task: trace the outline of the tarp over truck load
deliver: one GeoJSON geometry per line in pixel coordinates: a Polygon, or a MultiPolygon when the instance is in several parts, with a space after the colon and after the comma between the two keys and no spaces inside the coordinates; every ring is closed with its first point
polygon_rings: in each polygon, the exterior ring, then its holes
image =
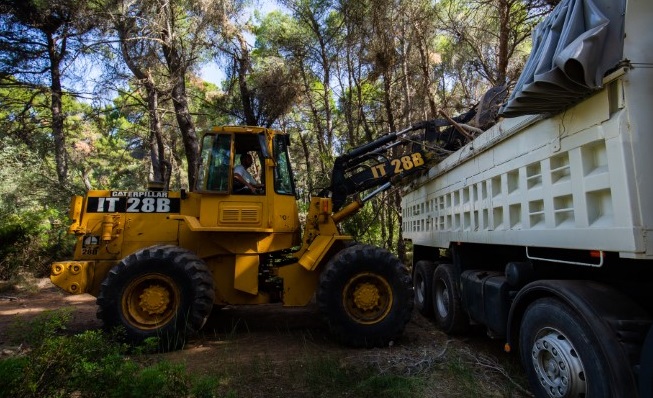
{"type": "Polygon", "coordinates": [[[509,117],[530,114],[557,113],[578,102],[593,91],[601,87],[604,74],[617,66],[623,57],[625,0],[565,0],[533,31],[533,49],[521,75],[509,99],[500,111],[500,116],[509,117]]]}

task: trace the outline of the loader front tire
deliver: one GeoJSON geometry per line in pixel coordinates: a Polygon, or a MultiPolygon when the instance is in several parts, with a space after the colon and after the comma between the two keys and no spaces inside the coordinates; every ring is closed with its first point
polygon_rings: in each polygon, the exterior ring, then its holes
{"type": "Polygon", "coordinates": [[[411,316],[413,305],[413,291],[409,274],[406,269],[396,257],[386,250],[368,245],[353,245],[342,250],[330,260],[321,274],[317,297],[317,303],[329,326],[331,333],[341,342],[356,347],[386,347],[402,333],[411,316]]]}
{"type": "Polygon", "coordinates": [[[210,272],[202,260],[189,251],[175,246],[160,245],[143,249],[128,256],[112,268],[103,282],[97,299],[98,309],[97,317],[103,321],[105,330],[112,330],[118,327],[124,328],[127,340],[135,344],[139,344],[148,338],[158,338],[159,347],[163,352],[179,349],[184,345],[187,332],[199,330],[203,326],[211,311],[214,300],[213,280],[210,272]]]}

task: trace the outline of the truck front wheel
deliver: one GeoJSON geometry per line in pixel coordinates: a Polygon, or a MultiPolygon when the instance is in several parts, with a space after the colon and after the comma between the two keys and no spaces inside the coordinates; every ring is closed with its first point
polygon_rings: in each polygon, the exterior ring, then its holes
{"type": "Polygon", "coordinates": [[[212,279],[210,272],[202,260],[192,253],[179,247],[162,245],[144,249],[130,255],[112,268],[103,282],[97,299],[98,309],[97,316],[103,321],[105,329],[109,330],[123,326],[128,340],[137,344],[152,336],[158,338],[160,349],[166,351],[178,349],[184,345],[187,331],[196,331],[202,327],[211,311],[214,299],[214,293],[212,279]]]}
{"type": "Polygon", "coordinates": [[[527,308],[521,323],[519,343],[521,360],[527,372],[531,387],[537,397],[606,397],[610,395],[609,374],[609,364],[600,352],[599,343],[589,327],[567,306],[554,298],[543,298],[534,302],[527,308]]]}
{"type": "Polygon", "coordinates": [[[356,347],[379,347],[386,346],[402,333],[410,318],[413,306],[413,292],[408,272],[398,259],[388,251],[370,245],[354,245],[339,252],[327,265],[321,275],[317,298],[318,306],[328,322],[331,332],[338,340],[356,347]]]}

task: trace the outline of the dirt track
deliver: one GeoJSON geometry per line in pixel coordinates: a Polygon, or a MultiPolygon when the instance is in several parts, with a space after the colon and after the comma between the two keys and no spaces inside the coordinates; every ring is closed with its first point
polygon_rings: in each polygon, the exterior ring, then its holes
{"type": "MultiPolygon", "coordinates": [[[[402,338],[387,348],[366,350],[346,348],[332,340],[315,307],[299,308],[284,308],[278,304],[257,306],[226,308],[214,311],[200,334],[191,338],[184,350],[163,355],[166,359],[183,362],[193,372],[208,373],[215,368],[218,358],[229,358],[230,362],[248,363],[259,358],[281,365],[308,356],[331,356],[353,365],[360,364],[370,365],[382,372],[391,372],[409,376],[418,375],[442,378],[444,375],[433,370],[447,368],[442,362],[456,358],[473,367],[473,374],[488,388],[486,396],[500,396],[523,397],[529,393],[521,391],[524,379],[515,355],[508,355],[501,351],[502,342],[489,340],[481,331],[467,336],[463,339],[452,338],[436,330],[428,319],[416,313],[409,323],[402,338]],[[508,394],[500,392],[511,385],[515,388],[508,394]]],[[[31,318],[44,311],[67,307],[72,308],[72,319],[68,327],[69,332],[79,332],[102,327],[96,316],[95,298],[89,295],[66,295],[43,278],[34,291],[0,295],[0,356],[13,355],[20,350],[8,338],[8,330],[13,322],[31,318]]],[[[433,392],[439,397],[464,396],[455,393],[449,394],[452,389],[451,380],[439,380],[433,392]]]]}

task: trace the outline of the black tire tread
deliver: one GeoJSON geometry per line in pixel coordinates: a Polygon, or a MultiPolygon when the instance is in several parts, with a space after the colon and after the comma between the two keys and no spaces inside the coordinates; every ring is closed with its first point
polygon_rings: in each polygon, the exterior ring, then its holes
{"type": "Polygon", "coordinates": [[[436,264],[430,261],[424,260],[420,260],[415,264],[415,268],[413,280],[413,286],[415,294],[415,308],[419,313],[428,318],[432,318],[434,314],[432,298],[432,286],[433,274],[435,270],[436,264]],[[424,298],[424,302],[420,303],[418,300],[418,287],[415,283],[418,278],[422,278],[425,285],[424,298]]]}
{"type": "Polygon", "coordinates": [[[569,306],[552,297],[543,297],[531,303],[524,313],[520,329],[519,348],[522,364],[526,370],[528,378],[535,395],[545,397],[549,395],[541,385],[532,365],[530,358],[532,334],[536,333],[539,324],[543,324],[549,327],[553,326],[564,334],[574,344],[574,348],[580,357],[584,359],[583,364],[588,383],[587,397],[605,397],[614,396],[610,391],[608,359],[601,354],[600,341],[607,336],[595,336],[591,328],[581,320],[569,306]],[[529,333],[532,328],[534,333],[529,333]]]}
{"type": "Polygon", "coordinates": [[[432,299],[434,312],[434,316],[436,324],[443,332],[450,334],[459,334],[469,330],[469,320],[467,315],[464,311],[462,306],[460,290],[454,272],[454,268],[452,264],[439,264],[436,268],[433,274],[432,287],[432,299]],[[437,296],[435,293],[436,283],[439,279],[446,284],[447,288],[451,295],[449,302],[449,307],[447,316],[442,319],[437,310],[437,296]]]}
{"type": "Polygon", "coordinates": [[[332,335],[338,340],[348,345],[356,347],[383,347],[387,345],[401,334],[412,315],[413,303],[413,290],[410,276],[408,271],[398,259],[388,251],[371,245],[358,244],[343,249],[330,260],[321,274],[319,286],[316,298],[319,309],[329,326],[332,335]],[[354,275],[360,272],[379,272],[388,277],[395,299],[391,311],[384,320],[372,326],[366,325],[359,325],[349,319],[344,313],[341,300],[342,288],[349,275],[354,275]]]}
{"type": "Polygon", "coordinates": [[[142,249],[127,256],[111,269],[102,283],[96,302],[98,307],[97,317],[102,320],[105,330],[111,330],[118,326],[126,329],[127,339],[133,342],[138,343],[149,337],[159,337],[164,340],[169,336],[168,341],[162,341],[160,346],[164,349],[176,349],[185,342],[186,333],[200,330],[212,310],[215,294],[211,272],[202,260],[193,253],[177,246],[169,245],[158,245],[142,249]],[[164,333],[141,331],[122,321],[119,307],[120,295],[125,285],[129,280],[131,273],[148,272],[138,268],[148,267],[147,263],[152,261],[167,262],[171,269],[181,270],[191,287],[192,296],[189,301],[189,311],[180,311],[175,325],[170,326],[175,329],[172,333],[164,333]]]}

